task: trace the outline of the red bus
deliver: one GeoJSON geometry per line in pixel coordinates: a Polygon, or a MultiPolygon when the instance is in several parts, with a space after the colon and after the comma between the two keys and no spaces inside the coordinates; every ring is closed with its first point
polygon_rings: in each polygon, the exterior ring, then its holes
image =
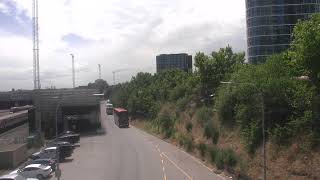
{"type": "Polygon", "coordinates": [[[114,121],[116,125],[120,128],[128,128],[129,126],[129,122],[128,111],[126,109],[120,108],[114,108],[114,121]]]}

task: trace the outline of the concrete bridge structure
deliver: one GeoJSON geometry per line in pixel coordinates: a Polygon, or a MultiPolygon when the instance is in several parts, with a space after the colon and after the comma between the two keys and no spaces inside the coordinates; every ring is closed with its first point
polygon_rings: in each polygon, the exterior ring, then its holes
{"type": "Polygon", "coordinates": [[[11,107],[30,104],[34,106],[34,120],[30,119],[28,120],[34,122],[36,131],[41,130],[44,135],[49,138],[54,136],[56,131],[56,121],[59,133],[65,130],[72,130],[78,132],[83,132],[92,130],[100,127],[100,104],[103,99],[103,95],[99,94],[99,91],[95,89],[75,89],[44,89],[28,91],[21,90],[8,92],[0,92],[0,109],[8,109],[11,107]]]}

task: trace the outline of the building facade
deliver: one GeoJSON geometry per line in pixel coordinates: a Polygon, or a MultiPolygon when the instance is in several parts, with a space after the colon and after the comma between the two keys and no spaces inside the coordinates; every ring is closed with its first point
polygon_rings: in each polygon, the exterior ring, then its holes
{"type": "Polygon", "coordinates": [[[167,70],[172,69],[178,69],[182,70],[186,72],[192,72],[192,56],[185,53],[180,53],[182,54],[162,54],[157,56],[156,59],[157,73],[167,70]]]}
{"type": "Polygon", "coordinates": [[[265,61],[267,56],[278,53],[282,52],[288,48],[292,39],[293,28],[299,19],[304,20],[310,17],[312,14],[320,12],[320,0],[246,0],[246,11],[247,31],[248,57],[249,63],[260,63],[265,61]]]}

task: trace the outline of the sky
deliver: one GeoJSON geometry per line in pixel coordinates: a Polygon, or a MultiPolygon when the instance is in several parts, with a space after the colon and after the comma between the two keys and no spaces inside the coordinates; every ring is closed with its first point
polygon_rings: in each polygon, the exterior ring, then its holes
{"type": "MultiPolygon", "coordinates": [[[[238,0],[116,0],[39,0],[39,6],[40,69],[41,88],[53,87],[60,88],[72,88],[71,52],[75,57],[76,86],[85,85],[99,78],[98,64],[101,64],[102,79],[106,79],[109,84],[113,84],[112,70],[124,69],[116,74],[116,83],[127,81],[139,71],[154,73],[156,69],[155,58],[157,54],[180,53],[187,53],[194,56],[197,52],[209,53],[229,44],[236,51],[246,51],[245,1],[238,0]]],[[[0,91],[15,89],[33,89],[32,24],[32,0],[0,0],[0,91]]]]}

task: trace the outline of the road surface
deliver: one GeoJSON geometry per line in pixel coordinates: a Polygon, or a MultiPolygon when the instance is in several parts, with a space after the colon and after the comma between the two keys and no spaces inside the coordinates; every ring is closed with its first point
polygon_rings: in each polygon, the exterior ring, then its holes
{"type": "MultiPolygon", "coordinates": [[[[81,137],[80,146],[75,149],[71,159],[66,162],[60,164],[62,172],[61,180],[148,180],[220,180],[225,178],[213,173],[210,168],[205,167],[202,163],[188,154],[180,150],[176,147],[133,127],[123,129],[119,129],[113,122],[113,116],[102,115],[102,123],[106,130],[105,135],[95,136],[91,136],[81,137]]],[[[50,179],[56,179],[54,176],[50,179]]]]}

